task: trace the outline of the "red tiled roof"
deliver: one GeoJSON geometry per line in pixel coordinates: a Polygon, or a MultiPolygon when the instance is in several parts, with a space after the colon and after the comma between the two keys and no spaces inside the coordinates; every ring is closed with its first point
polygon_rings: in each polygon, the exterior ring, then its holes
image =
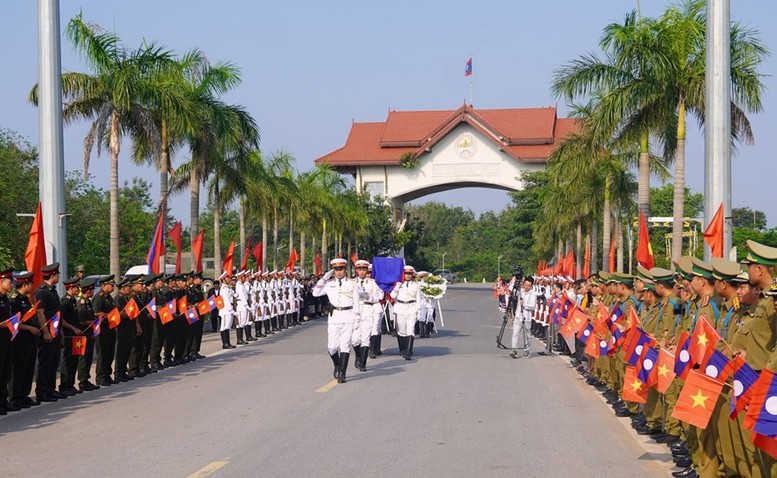
{"type": "Polygon", "coordinates": [[[315,160],[316,164],[327,163],[332,166],[399,165],[402,154],[411,153],[416,157],[425,153],[428,148],[432,147],[460,124],[467,123],[493,141],[495,145],[517,160],[528,162],[545,162],[560,140],[576,129],[576,120],[556,117],[556,108],[535,108],[476,110],[470,106],[465,105],[456,110],[436,111],[390,111],[385,123],[353,123],[345,146],[315,160]]]}

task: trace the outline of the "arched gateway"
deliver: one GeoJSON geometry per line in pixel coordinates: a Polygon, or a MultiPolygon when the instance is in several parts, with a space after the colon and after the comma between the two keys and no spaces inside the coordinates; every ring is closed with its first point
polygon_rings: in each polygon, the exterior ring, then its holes
{"type": "Polygon", "coordinates": [[[556,108],[476,109],[466,104],[456,110],[434,111],[390,111],[385,122],[353,123],[345,146],[315,160],[316,164],[327,164],[340,173],[352,175],[358,192],[365,191],[385,197],[395,207],[395,219],[400,222],[405,203],[429,194],[464,187],[485,187],[506,190],[521,190],[523,185],[519,179],[521,171],[534,171],[544,169],[549,155],[568,134],[577,128],[575,119],[557,118],[556,108]]]}

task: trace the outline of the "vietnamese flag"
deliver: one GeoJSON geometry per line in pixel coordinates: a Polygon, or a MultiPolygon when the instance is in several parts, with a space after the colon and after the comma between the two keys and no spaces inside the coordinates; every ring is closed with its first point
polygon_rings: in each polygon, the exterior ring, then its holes
{"type": "Polygon", "coordinates": [[[111,330],[118,326],[121,322],[121,316],[119,311],[116,307],[107,314],[108,325],[111,330]]]}
{"type": "Polygon", "coordinates": [[[193,238],[191,248],[192,246],[192,254],[194,258],[195,262],[195,272],[199,272],[203,271],[202,261],[204,240],[204,230],[200,230],[198,234],[193,238]]]}
{"type": "Polygon", "coordinates": [[[157,311],[159,315],[161,321],[163,325],[173,320],[174,316],[173,312],[169,306],[169,304],[165,304],[164,306],[158,308],[157,311]]]}
{"type": "MultiPolygon", "coordinates": [[[[588,316],[586,312],[582,310],[579,306],[573,304],[572,310],[562,329],[568,333],[566,336],[570,338],[575,335],[586,327],[588,323],[588,316]]],[[[564,335],[563,331],[561,335],[564,335]]]]}
{"type": "Polygon", "coordinates": [[[257,270],[262,271],[263,269],[263,242],[260,241],[254,246],[252,254],[256,261],[257,266],[257,270]]]}
{"type": "Polygon", "coordinates": [[[636,259],[638,263],[647,269],[650,269],[654,267],[654,259],[648,231],[644,215],[640,209],[639,216],[639,226],[638,243],[636,253],[636,259]]]}
{"type": "Polygon", "coordinates": [[[627,366],[626,369],[623,380],[622,396],[623,400],[636,403],[646,403],[647,401],[648,386],[638,379],[635,367],[627,366]]]}
{"type": "Polygon", "coordinates": [[[637,326],[641,325],[641,322],[634,307],[629,307],[628,318],[627,316],[625,328],[626,332],[630,331],[632,329],[637,326]]]}
{"type": "Polygon", "coordinates": [[[777,436],[777,379],[774,372],[766,368],[762,370],[760,377],[753,387],[753,392],[743,424],[744,427],[756,433],[773,438],[777,436]]]}
{"type": "Polygon", "coordinates": [[[123,311],[127,316],[131,320],[133,320],[139,316],[140,310],[134,298],[130,298],[130,299],[125,306],[123,311]]]}
{"type": "Polygon", "coordinates": [[[41,204],[39,201],[35,216],[30,230],[28,242],[25,254],[25,264],[28,271],[34,272],[32,284],[32,290],[35,291],[43,280],[41,270],[47,263],[46,251],[42,218],[42,211],[41,204]]]}
{"type": "Polygon", "coordinates": [[[674,369],[675,374],[681,378],[685,379],[693,364],[688,349],[690,345],[691,338],[685,330],[681,335],[678,344],[678,351],[675,362],[674,369]]]}
{"type": "Polygon", "coordinates": [[[145,309],[154,320],[157,316],[157,311],[156,298],[152,296],[152,298],[147,305],[146,303],[145,309]]]}
{"type": "Polygon", "coordinates": [[[672,417],[700,428],[706,428],[719,396],[723,387],[723,383],[709,377],[694,370],[690,370],[673,412],[672,417]]]}
{"type": "MultiPolygon", "coordinates": [[[[587,341],[584,351],[585,354],[593,358],[597,358],[600,357],[600,338],[594,335],[592,338],[587,341]]],[[[606,340],[605,345],[606,347],[606,340]]]]}
{"type": "Polygon", "coordinates": [[[176,253],[175,274],[181,274],[181,257],[182,241],[181,239],[182,225],[179,220],[168,232],[168,236],[176,247],[176,253]]]}
{"type": "Polygon", "coordinates": [[[72,337],[71,352],[71,356],[84,356],[86,351],[86,343],[87,341],[85,337],[81,336],[72,337]]]}
{"type": "Polygon", "coordinates": [[[603,303],[599,302],[598,305],[596,318],[594,322],[594,330],[598,333],[604,334],[608,331],[607,321],[610,316],[610,312],[608,311],[606,307],[603,303]]]}
{"type": "Polygon", "coordinates": [[[60,313],[58,310],[52,317],[48,322],[50,334],[52,338],[56,338],[59,334],[60,327],[60,313]]]}
{"type": "Polygon", "coordinates": [[[733,420],[749,404],[753,393],[753,385],[759,380],[759,374],[750,366],[749,366],[741,356],[737,355],[734,360],[733,394],[731,396],[731,411],[730,416],[733,420]]]}
{"type": "Polygon", "coordinates": [[[251,237],[249,237],[248,242],[244,250],[243,256],[241,262],[240,270],[248,270],[248,263],[249,255],[251,251],[252,241],[251,237]]]}
{"type": "Polygon", "coordinates": [[[293,247],[291,251],[290,255],[285,266],[285,271],[293,271],[294,267],[294,265],[299,259],[297,252],[295,247],[293,247]]]}
{"type": "Polygon", "coordinates": [[[675,374],[673,369],[675,361],[675,357],[665,349],[661,348],[658,354],[658,360],[656,370],[657,387],[656,388],[661,394],[665,393],[671,384],[675,377],[675,374]]]}
{"type": "Polygon", "coordinates": [[[215,302],[216,308],[220,310],[224,308],[225,305],[223,297],[219,295],[220,296],[215,296],[215,302]]]}
{"type": "Polygon", "coordinates": [[[724,237],[724,217],[723,204],[722,202],[710,222],[707,228],[703,233],[704,241],[709,245],[712,257],[723,257],[724,237]]]}
{"type": "Polygon", "coordinates": [[[704,315],[699,316],[692,333],[691,340],[688,350],[694,363],[702,363],[708,353],[712,353],[713,348],[721,339],[715,328],[708,321],[704,315]]]}
{"type": "Polygon", "coordinates": [[[315,267],[315,275],[317,276],[321,276],[323,272],[321,256],[320,252],[317,252],[313,260],[315,267]]]}
{"type": "Polygon", "coordinates": [[[177,306],[179,315],[180,314],[185,314],[189,307],[188,304],[188,300],[186,295],[183,296],[177,300],[177,306]]]}
{"type": "Polygon", "coordinates": [[[188,324],[191,325],[198,321],[199,317],[195,308],[189,308],[186,312],[185,314],[188,324]]]}
{"type": "Polygon", "coordinates": [[[223,262],[222,271],[227,273],[229,276],[233,276],[234,262],[234,253],[235,241],[233,240],[230,244],[223,262]]]}
{"type": "Polygon", "coordinates": [[[207,299],[204,300],[197,303],[197,310],[200,315],[208,313],[212,310],[211,306],[211,302],[207,299]]]}
{"type": "Polygon", "coordinates": [[[36,315],[40,302],[40,300],[37,300],[30,310],[27,311],[23,316],[21,320],[22,323],[25,323],[30,319],[36,315]]]}

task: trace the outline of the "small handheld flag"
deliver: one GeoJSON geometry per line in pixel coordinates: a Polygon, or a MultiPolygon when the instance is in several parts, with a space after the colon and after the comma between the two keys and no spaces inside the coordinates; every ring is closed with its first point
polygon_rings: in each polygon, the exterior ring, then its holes
{"type": "MultiPolygon", "coordinates": [[[[188,300],[186,296],[182,296],[177,302],[178,309],[178,313],[181,314],[185,314],[188,309],[188,300]]],[[[172,309],[175,310],[174,306],[172,309]]]]}
{"type": "Polygon", "coordinates": [[[723,383],[695,371],[691,370],[687,377],[671,416],[677,419],[701,428],[706,428],[709,422],[712,413],[723,386],[723,383]]]}
{"type": "Polygon", "coordinates": [[[197,310],[200,315],[205,314],[211,311],[212,310],[210,301],[206,299],[197,303],[197,310]]]}
{"type": "Polygon", "coordinates": [[[77,336],[72,338],[71,355],[76,356],[84,356],[86,351],[86,338],[81,336],[77,336]]]}
{"type": "Polygon", "coordinates": [[[49,322],[49,331],[52,338],[56,338],[59,334],[60,317],[60,313],[58,310],[52,317],[49,322]]]}
{"type": "Polygon", "coordinates": [[[164,306],[160,307],[157,311],[159,315],[162,324],[166,324],[174,319],[172,310],[170,308],[169,304],[165,304],[164,306]]]}
{"type": "Polygon", "coordinates": [[[37,300],[30,310],[27,311],[23,316],[21,322],[25,323],[34,316],[36,315],[38,307],[40,303],[40,300],[37,300]]]}
{"type": "Polygon", "coordinates": [[[130,298],[130,299],[125,306],[123,312],[127,315],[130,320],[134,320],[140,314],[140,310],[134,298],[130,298]]]}
{"type": "Polygon", "coordinates": [[[101,320],[99,317],[95,319],[91,325],[93,329],[93,337],[97,337],[100,334],[101,330],[101,320]]]}
{"type": "Polygon", "coordinates": [[[157,318],[157,313],[156,298],[152,298],[150,302],[145,306],[145,310],[147,310],[149,314],[153,319],[157,318]]]}
{"type": "Polygon", "coordinates": [[[11,334],[11,341],[17,336],[19,328],[20,319],[20,315],[21,314],[17,313],[5,322],[5,324],[8,328],[11,334]]]}
{"type": "Polygon", "coordinates": [[[191,308],[186,311],[186,316],[187,322],[191,325],[195,323],[199,318],[198,314],[197,316],[197,311],[193,308],[191,308]]]}
{"type": "Polygon", "coordinates": [[[215,302],[216,306],[219,310],[223,309],[225,305],[224,300],[221,296],[215,296],[215,302]]]}
{"type": "Polygon", "coordinates": [[[110,311],[107,315],[108,324],[110,329],[113,329],[119,325],[121,321],[121,316],[118,308],[114,307],[114,309],[110,311]]]}

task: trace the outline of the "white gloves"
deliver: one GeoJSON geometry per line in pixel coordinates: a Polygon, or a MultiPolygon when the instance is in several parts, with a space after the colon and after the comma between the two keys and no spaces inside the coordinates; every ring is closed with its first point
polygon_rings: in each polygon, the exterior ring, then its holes
{"type": "Polygon", "coordinates": [[[324,281],[328,281],[334,274],[334,270],[329,270],[322,278],[324,281]]]}

